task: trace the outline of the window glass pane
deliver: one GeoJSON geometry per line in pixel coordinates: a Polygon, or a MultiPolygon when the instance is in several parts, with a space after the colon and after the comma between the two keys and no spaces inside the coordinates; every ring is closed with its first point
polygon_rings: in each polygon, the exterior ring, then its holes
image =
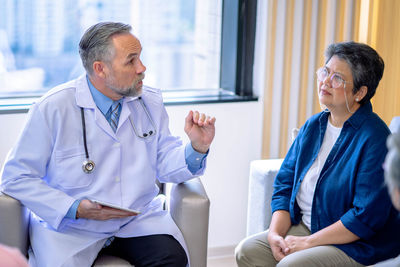
{"type": "Polygon", "coordinates": [[[139,38],[143,46],[142,59],[147,68],[145,84],[154,87],[165,89],[202,89],[219,88],[222,0],[56,0],[0,0],[0,97],[43,93],[52,87],[76,77],[84,73],[78,53],[78,43],[85,29],[99,21],[117,21],[131,24],[135,35],[139,38]]]}

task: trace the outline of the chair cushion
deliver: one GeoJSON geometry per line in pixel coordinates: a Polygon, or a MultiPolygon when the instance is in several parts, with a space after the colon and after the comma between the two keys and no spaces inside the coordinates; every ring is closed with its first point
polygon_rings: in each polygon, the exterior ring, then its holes
{"type": "Polygon", "coordinates": [[[273,183],[283,161],[283,159],[270,159],[268,160],[255,160],[251,162],[250,166],[249,189],[248,205],[247,228],[247,236],[263,231],[268,229],[271,218],[271,208],[270,204],[273,191],[273,183]]]}
{"type": "Polygon", "coordinates": [[[96,260],[93,265],[94,267],[105,266],[113,266],[117,267],[121,266],[134,266],[127,261],[122,259],[115,256],[107,255],[100,255],[96,260]]]}
{"type": "Polygon", "coordinates": [[[391,122],[389,128],[390,129],[392,133],[397,132],[399,132],[400,130],[400,116],[396,116],[398,117],[394,117],[391,122]]]}

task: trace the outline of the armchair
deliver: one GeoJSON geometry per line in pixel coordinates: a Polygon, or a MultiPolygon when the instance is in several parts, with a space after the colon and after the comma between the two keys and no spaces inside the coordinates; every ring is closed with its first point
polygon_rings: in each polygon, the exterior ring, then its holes
{"type": "Polygon", "coordinates": [[[391,122],[389,128],[393,134],[394,131],[395,132],[399,132],[400,130],[400,116],[396,116],[398,117],[394,117],[391,122]]]}
{"type": "MultiPolygon", "coordinates": [[[[273,185],[275,177],[277,174],[284,159],[269,159],[267,160],[255,160],[250,163],[249,190],[248,201],[247,226],[247,236],[249,236],[264,231],[269,228],[272,215],[271,206],[271,202],[273,191],[273,185]]],[[[299,129],[294,127],[291,132],[291,140],[293,141],[297,136],[299,129]]]]}
{"type": "MultiPolygon", "coordinates": [[[[166,194],[166,208],[170,210],[172,217],[184,236],[189,253],[191,265],[198,267],[206,266],[207,262],[207,252],[209,209],[210,201],[199,178],[196,178],[181,184],[167,184],[163,186],[163,193],[166,194]]],[[[20,202],[6,195],[0,193],[0,243],[19,248],[23,254],[27,255],[28,241],[28,210],[20,204],[20,202]]],[[[97,258],[93,266],[131,266],[128,262],[120,258],[109,256],[102,256],[97,258]]]]}
{"type": "Polygon", "coordinates": [[[269,228],[272,214],[271,207],[271,202],[273,191],[273,185],[275,177],[277,174],[284,159],[270,159],[268,160],[255,160],[250,163],[249,190],[247,221],[247,236],[249,236],[264,231],[269,228]]]}

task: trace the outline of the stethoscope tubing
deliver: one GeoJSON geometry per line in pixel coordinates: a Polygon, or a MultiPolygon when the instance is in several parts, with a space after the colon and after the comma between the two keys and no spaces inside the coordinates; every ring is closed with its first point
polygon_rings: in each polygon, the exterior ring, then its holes
{"type": "MultiPolygon", "coordinates": [[[[81,119],[83,134],[83,140],[86,160],[83,163],[82,167],[84,172],[88,174],[92,172],[95,166],[95,163],[91,160],[89,158],[89,154],[87,144],[86,126],[85,119],[84,110],[82,106],[81,109],[81,119]]],[[[156,126],[141,97],[137,97],[140,103],[143,108],[145,113],[153,127],[154,131],[150,130],[149,133],[143,133],[143,135],[140,135],[137,130],[129,115],[129,119],[136,136],[142,139],[145,139],[156,134],[156,126]]]]}
{"type": "Polygon", "coordinates": [[[132,121],[130,115],[129,118],[130,122],[137,137],[144,139],[145,139],[157,133],[155,124],[146,107],[144,103],[144,102],[141,97],[138,97],[138,99],[143,109],[146,114],[146,115],[153,127],[154,131],[151,131],[151,129],[147,135],[147,133],[143,133],[143,135],[140,135],[137,130],[133,122],[132,121]]]}
{"type": "Polygon", "coordinates": [[[89,155],[87,145],[86,128],[84,112],[84,110],[81,106],[81,118],[83,133],[83,140],[85,152],[86,159],[89,159],[89,155]]]}

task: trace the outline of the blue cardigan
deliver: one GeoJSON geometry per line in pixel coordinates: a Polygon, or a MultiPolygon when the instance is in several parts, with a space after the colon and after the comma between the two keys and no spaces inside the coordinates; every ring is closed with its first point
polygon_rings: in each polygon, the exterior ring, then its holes
{"type": "MultiPolygon", "coordinates": [[[[386,140],[390,132],[385,123],[373,112],[371,102],[362,106],[344,123],[343,128],[324,165],[317,183],[313,199],[311,218],[311,232],[314,233],[336,222],[341,220],[345,227],[360,238],[359,240],[348,244],[335,245],[359,263],[368,265],[397,256],[400,252],[400,216],[393,206],[385,186],[382,166],[387,152],[386,145],[386,140]]],[[[301,129],[290,149],[274,182],[274,193],[272,199],[272,212],[279,210],[285,210],[290,212],[292,224],[298,224],[301,220],[300,208],[295,200],[303,178],[317,156],[321,146],[326,129],[329,113],[322,112],[311,117],[301,129]]]]}

